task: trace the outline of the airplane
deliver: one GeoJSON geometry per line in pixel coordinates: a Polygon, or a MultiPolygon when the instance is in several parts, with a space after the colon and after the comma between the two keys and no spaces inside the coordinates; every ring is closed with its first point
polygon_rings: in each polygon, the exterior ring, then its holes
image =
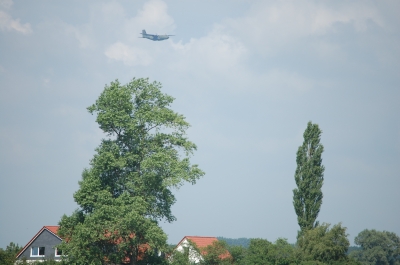
{"type": "Polygon", "coordinates": [[[169,39],[169,36],[175,36],[173,35],[159,35],[147,34],[145,30],[142,30],[142,37],[138,37],[141,38],[145,38],[149,39],[153,41],[160,41],[164,40],[169,39]]]}

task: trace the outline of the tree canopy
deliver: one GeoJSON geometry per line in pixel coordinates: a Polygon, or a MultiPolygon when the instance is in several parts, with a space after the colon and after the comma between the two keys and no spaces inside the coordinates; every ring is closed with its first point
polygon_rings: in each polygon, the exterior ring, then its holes
{"type": "Polygon", "coordinates": [[[200,249],[203,258],[200,263],[206,265],[215,265],[232,264],[233,260],[228,250],[228,246],[226,242],[224,241],[214,241],[212,244],[200,249]]]}
{"type": "Polygon", "coordinates": [[[258,265],[267,264],[269,263],[268,254],[269,248],[271,244],[268,240],[259,238],[255,238],[257,239],[251,239],[250,242],[249,246],[247,250],[247,254],[245,258],[245,264],[251,264],[258,265]]]}
{"type": "Polygon", "coordinates": [[[400,237],[394,233],[386,231],[378,231],[374,229],[371,230],[365,229],[357,235],[355,239],[355,243],[363,248],[352,252],[349,254],[356,259],[364,264],[371,265],[396,265],[400,264],[400,237]]]}
{"type": "Polygon", "coordinates": [[[157,249],[161,249],[166,246],[166,235],[158,225],[158,221],[163,220],[170,222],[175,220],[170,208],[176,201],[171,189],[180,187],[185,181],[194,184],[205,173],[190,163],[190,157],[196,149],[196,145],[187,139],[186,134],[189,124],[182,115],[173,111],[170,106],[174,98],[161,92],[161,84],[157,82],[150,83],[148,79],[135,79],[123,86],[117,81],[107,85],[95,103],[88,108],[89,113],[96,115],[96,121],[107,137],[102,141],[90,163],[90,167],[83,171],[79,190],[73,195],[80,208],[70,216],[62,216],[59,233],[65,239],[60,247],[67,256],[71,263],[87,264],[88,259],[93,264],[117,264],[123,262],[138,263],[157,249]]]}
{"type": "Polygon", "coordinates": [[[297,166],[295,173],[295,180],[297,188],[293,190],[293,202],[299,225],[302,233],[307,230],[311,229],[317,225],[316,219],[319,213],[323,196],[322,191],[324,167],[322,164],[322,155],[324,148],[320,141],[322,132],[317,124],[313,124],[308,121],[307,127],[303,135],[304,139],[303,144],[298,148],[296,160],[297,166]]]}
{"type": "Polygon", "coordinates": [[[4,251],[1,247],[0,250],[0,265],[10,265],[15,263],[17,253],[23,248],[17,244],[13,243],[15,242],[10,242],[10,243],[6,248],[4,251]]]}
{"type": "Polygon", "coordinates": [[[330,229],[330,225],[325,223],[315,228],[305,231],[299,238],[297,243],[299,248],[301,252],[302,259],[308,261],[318,261],[326,263],[329,263],[333,261],[346,261],[346,255],[349,245],[349,240],[347,239],[346,228],[342,227],[340,223],[335,225],[330,229]]]}

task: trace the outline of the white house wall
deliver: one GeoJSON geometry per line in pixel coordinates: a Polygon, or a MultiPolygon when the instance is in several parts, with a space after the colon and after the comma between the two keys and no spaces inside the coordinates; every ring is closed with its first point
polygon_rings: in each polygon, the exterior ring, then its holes
{"type": "Polygon", "coordinates": [[[189,242],[186,238],[177,246],[176,250],[182,253],[184,252],[184,248],[186,247],[189,248],[189,261],[191,262],[198,263],[202,260],[202,256],[191,246],[190,246],[189,242]]]}

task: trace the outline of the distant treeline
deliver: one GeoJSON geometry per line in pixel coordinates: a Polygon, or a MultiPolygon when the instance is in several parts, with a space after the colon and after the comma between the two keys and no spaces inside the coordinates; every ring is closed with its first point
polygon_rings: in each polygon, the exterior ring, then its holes
{"type": "Polygon", "coordinates": [[[241,246],[247,248],[249,247],[250,241],[252,239],[248,238],[233,238],[217,237],[217,239],[221,241],[225,241],[229,246],[241,246]]]}
{"type": "MultiPolygon", "coordinates": [[[[221,237],[222,236],[216,238],[221,241],[225,241],[229,246],[241,246],[247,248],[249,247],[250,242],[251,238],[231,238],[221,237]]],[[[352,253],[350,252],[362,250],[362,248],[358,246],[350,246],[348,249],[347,254],[352,253]]],[[[294,246],[296,244],[290,244],[294,246]]]]}
{"type": "Polygon", "coordinates": [[[348,249],[347,254],[349,254],[354,251],[360,251],[363,249],[361,247],[357,246],[350,246],[348,249]]]}

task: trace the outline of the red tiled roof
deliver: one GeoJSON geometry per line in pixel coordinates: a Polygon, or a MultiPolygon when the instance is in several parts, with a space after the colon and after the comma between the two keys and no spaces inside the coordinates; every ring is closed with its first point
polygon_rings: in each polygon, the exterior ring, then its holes
{"type": "Polygon", "coordinates": [[[59,226],[43,226],[39,232],[21,249],[16,256],[16,258],[20,258],[19,257],[30,245],[41,233],[45,230],[49,231],[50,233],[57,237],[61,240],[62,240],[57,234],[57,232],[59,228],[59,226]]]}
{"type": "Polygon", "coordinates": [[[191,241],[196,244],[197,247],[200,248],[207,247],[208,245],[212,245],[213,242],[219,240],[215,237],[210,237],[192,236],[185,236],[178,245],[182,242],[185,238],[191,241]]]}
{"type": "MultiPolygon", "coordinates": [[[[202,253],[200,254],[204,255],[205,253],[204,248],[208,246],[214,244],[212,243],[219,240],[215,237],[211,237],[193,236],[186,236],[177,244],[176,248],[177,247],[186,239],[189,240],[195,244],[200,249],[202,253]]],[[[227,250],[227,252],[221,255],[220,256],[221,259],[230,258],[231,256],[229,252],[227,250]]]]}
{"type": "Polygon", "coordinates": [[[59,227],[60,226],[43,226],[52,232],[53,234],[57,235],[57,234],[59,227]]]}

